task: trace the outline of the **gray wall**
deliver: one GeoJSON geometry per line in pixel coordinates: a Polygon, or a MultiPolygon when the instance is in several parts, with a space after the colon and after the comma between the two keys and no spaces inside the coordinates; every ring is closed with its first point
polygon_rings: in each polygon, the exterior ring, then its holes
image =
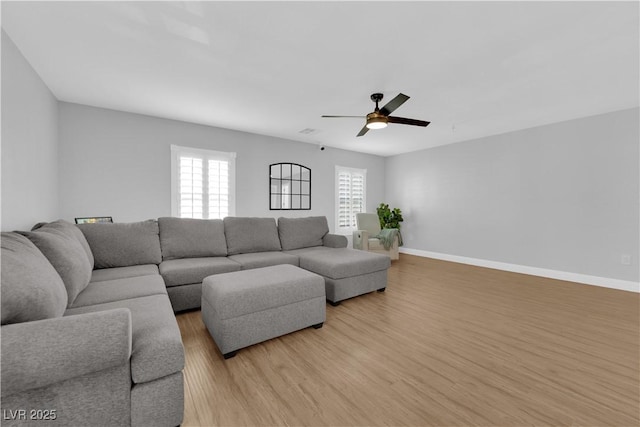
{"type": "Polygon", "coordinates": [[[76,216],[112,215],[116,221],[133,221],[170,215],[170,144],[223,151],[236,152],[236,216],[295,216],[324,215],[328,218],[330,229],[334,230],[335,164],[367,169],[367,210],[375,212],[375,206],[384,200],[384,158],[376,156],[328,148],[321,152],[317,146],[271,137],[80,105],[60,102],[59,108],[61,216],[71,221],[76,216]],[[269,211],[268,206],[268,165],[277,162],[293,162],[302,164],[312,169],[312,211],[269,211]]]}
{"type": "Polygon", "coordinates": [[[639,221],[639,109],[631,109],[493,136],[392,157],[386,159],[386,195],[392,206],[401,208],[404,212],[403,235],[406,248],[630,281],[638,281],[639,221]],[[631,265],[621,265],[621,254],[631,254],[631,265]]]}
{"type": "Polygon", "coordinates": [[[55,220],[58,215],[58,170],[57,153],[58,147],[57,130],[58,110],[55,98],[26,60],[13,42],[3,30],[1,37],[1,53],[2,57],[1,76],[2,91],[1,106],[2,113],[1,148],[1,230],[28,229],[38,221],[55,220]]]}

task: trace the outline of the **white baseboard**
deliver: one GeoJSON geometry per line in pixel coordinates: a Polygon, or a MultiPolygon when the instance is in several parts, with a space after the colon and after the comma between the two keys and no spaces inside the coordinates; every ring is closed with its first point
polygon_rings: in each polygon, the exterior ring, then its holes
{"type": "Polygon", "coordinates": [[[407,254],[419,256],[489,268],[555,279],[621,290],[640,293],[640,283],[636,282],[581,274],[527,266],[466,257],[441,253],[401,247],[399,252],[407,254]]]}

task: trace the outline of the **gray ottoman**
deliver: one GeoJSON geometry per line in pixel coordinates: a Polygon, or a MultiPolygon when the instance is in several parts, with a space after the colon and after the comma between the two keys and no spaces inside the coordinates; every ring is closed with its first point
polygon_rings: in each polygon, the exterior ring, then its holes
{"type": "Polygon", "coordinates": [[[325,320],[325,303],[326,299],[324,279],[320,276],[291,265],[278,265],[268,267],[214,275],[204,279],[202,286],[201,314],[204,322],[225,359],[233,357],[238,349],[311,326],[319,329],[325,320]]]}

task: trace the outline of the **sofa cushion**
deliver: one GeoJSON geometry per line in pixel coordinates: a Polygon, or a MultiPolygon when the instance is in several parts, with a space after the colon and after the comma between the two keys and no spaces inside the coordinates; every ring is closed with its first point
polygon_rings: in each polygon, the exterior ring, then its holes
{"type": "Polygon", "coordinates": [[[350,277],[358,276],[388,269],[390,266],[390,261],[389,256],[362,251],[344,248],[309,251],[298,254],[300,261],[300,267],[331,279],[340,279],[350,277]]]}
{"type": "Polygon", "coordinates": [[[160,233],[160,238],[163,260],[196,257],[203,257],[226,256],[227,252],[223,221],[219,219],[206,220],[202,219],[179,218],[169,217],[160,217],[158,221],[160,233]]]}
{"type": "Polygon", "coordinates": [[[141,221],[143,222],[125,223],[99,223],[83,224],[77,225],[85,236],[92,250],[95,260],[95,268],[105,268],[120,267],[144,264],[159,264],[162,260],[159,236],[159,229],[157,221],[153,220],[141,221]]]}
{"type": "Polygon", "coordinates": [[[281,251],[281,246],[275,219],[271,218],[231,217],[227,217],[223,219],[224,224],[226,241],[229,255],[257,252],[272,251],[281,251]]]}
{"type": "Polygon", "coordinates": [[[93,270],[94,264],[94,257],[90,247],[84,235],[76,225],[61,219],[48,223],[40,223],[33,227],[32,231],[39,229],[55,229],[59,230],[64,233],[72,236],[77,239],[83,248],[89,260],[90,265],[93,270]]]}
{"type": "Polygon", "coordinates": [[[152,295],[167,295],[166,287],[162,278],[159,274],[155,275],[150,275],[94,282],[90,283],[85,290],[80,293],[73,303],[71,307],[79,307],[129,299],[142,297],[152,295]]]}
{"type": "Polygon", "coordinates": [[[241,270],[241,265],[225,257],[207,257],[205,258],[188,258],[164,261],[160,264],[159,269],[167,287],[198,283],[201,283],[204,278],[210,275],[241,270]]]}
{"type": "Polygon", "coordinates": [[[314,247],[310,247],[286,251],[285,253],[299,257],[300,255],[305,254],[323,252],[328,251],[326,252],[331,251],[335,249],[330,247],[324,246],[316,246],[314,247]]]}
{"type": "Polygon", "coordinates": [[[55,269],[47,259],[30,240],[20,234],[3,232],[0,237],[1,250],[0,255],[1,271],[0,269],[2,291],[1,302],[1,324],[20,323],[57,317],[61,317],[68,303],[67,293],[61,278],[55,269]]]}
{"type": "Polygon", "coordinates": [[[124,267],[117,267],[104,269],[100,269],[92,271],[91,283],[96,282],[129,278],[150,275],[159,275],[159,270],[157,265],[153,264],[145,264],[143,265],[139,265],[124,267]]]}
{"type": "Polygon", "coordinates": [[[228,256],[230,259],[240,264],[242,269],[243,270],[252,269],[285,264],[290,264],[296,266],[300,264],[297,256],[292,255],[281,252],[271,251],[269,252],[264,252],[248,253],[228,256]]]}
{"type": "Polygon", "coordinates": [[[322,216],[314,216],[316,217],[294,218],[286,218],[282,217],[278,218],[278,231],[281,244],[283,250],[291,250],[308,247],[323,246],[323,238],[329,231],[326,217],[322,216]]]}
{"type": "Polygon", "coordinates": [[[68,302],[69,307],[78,295],[89,284],[92,269],[88,258],[85,251],[78,240],[73,235],[55,228],[49,228],[44,227],[30,232],[18,232],[24,235],[36,245],[54,267],[62,279],[67,292],[68,302]]]}
{"type": "Polygon", "coordinates": [[[131,371],[131,376],[134,383],[143,383],[167,376],[180,371],[184,368],[184,351],[180,331],[168,297],[164,295],[154,295],[144,297],[82,307],[67,309],[65,316],[106,310],[118,308],[128,308],[131,312],[132,336],[131,371]]]}

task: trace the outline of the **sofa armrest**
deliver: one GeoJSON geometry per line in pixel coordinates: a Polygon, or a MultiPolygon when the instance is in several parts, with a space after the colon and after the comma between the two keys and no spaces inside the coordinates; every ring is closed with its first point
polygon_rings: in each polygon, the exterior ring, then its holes
{"type": "Polygon", "coordinates": [[[131,314],[128,308],[116,309],[37,321],[5,325],[1,329],[1,354],[2,396],[51,385],[68,379],[128,363],[131,353],[132,343],[131,314]]]}
{"type": "Polygon", "coordinates": [[[346,248],[348,244],[348,241],[346,237],[341,235],[327,233],[323,238],[323,246],[334,248],[346,248]]]}
{"type": "Polygon", "coordinates": [[[357,230],[353,232],[353,245],[354,249],[357,249],[367,251],[369,250],[369,241],[370,233],[365,230],[357,230]]]}

